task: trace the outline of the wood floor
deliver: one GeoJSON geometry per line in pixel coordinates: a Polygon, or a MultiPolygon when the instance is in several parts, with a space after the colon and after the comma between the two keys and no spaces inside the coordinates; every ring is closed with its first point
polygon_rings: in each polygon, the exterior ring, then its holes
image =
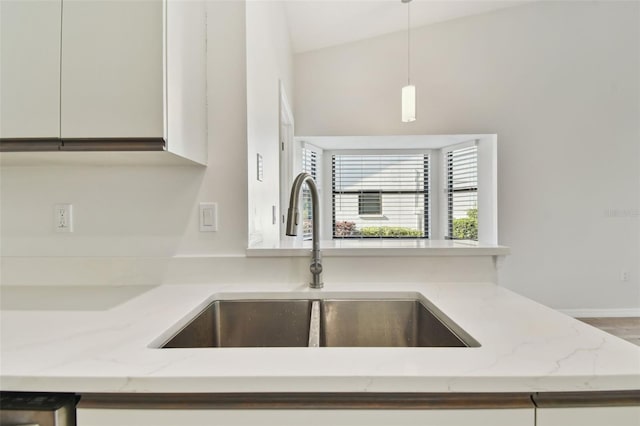
{"type": "Polygon", "coordinates": [[[620,318],[577,318],[580,320],[595,327],[626,340],[639,346],[640,346],[640,317],[624,317],[620,318]]]}

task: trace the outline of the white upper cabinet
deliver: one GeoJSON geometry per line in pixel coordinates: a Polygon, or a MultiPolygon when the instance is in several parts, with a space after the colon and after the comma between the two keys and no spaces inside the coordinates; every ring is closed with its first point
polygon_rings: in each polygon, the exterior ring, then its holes
{"type": "Polygon", "coordinates": [[[207,105],[206,2],[201,0],[166,0],[166,25],[165,76],[167,83],[165,95],[166,132],[165,137],[170,151],[180,156],[203,164],[207,163],[207,105]]]}
{"type": "Polygon", "coordinates": [[[100,0],[64,0],[62,16],[61,138],[164,138],[163,101],[163,0],[122,1],[100,0]]]}
{"type": "Polygon", "coordinates": [[[14,0],[1,0],[0,5],[0,138],[58,138],[60,134],[60,48],[61,26],[61,1],[51,0],[34,1],[14,0]]]}
{"type": "MultiPolygon", "coordinates": [[[[0,138],[57,138],[61,142],[52,149],[90,151],[165,150],[200,164],[207,163],[206,40],[206,3],[202,0],[37,0],[0,0],[2,16],[2,84],[0,91],[2,118],[0,138]]],[[[19,142],[17,149],[14,141],[4,141],[0,150],[34,151],[34,141],[19,142]]]]}

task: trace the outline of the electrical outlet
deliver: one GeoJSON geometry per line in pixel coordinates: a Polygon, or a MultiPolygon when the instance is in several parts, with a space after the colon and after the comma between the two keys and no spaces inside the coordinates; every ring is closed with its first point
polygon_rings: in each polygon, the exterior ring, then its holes
{"type": "Polygon", "coordinates": [[[72,204],[56,204],[54,207],[54,228],[56,232],[67,233],[73,232],[73,215],[72,204]]]}
{"type": "Polygon", "coordinates": [[[622,270],[620,274],[620,281],[621,281],[625,282],[629,280],[629,274],[627,270],[622,270]]]}

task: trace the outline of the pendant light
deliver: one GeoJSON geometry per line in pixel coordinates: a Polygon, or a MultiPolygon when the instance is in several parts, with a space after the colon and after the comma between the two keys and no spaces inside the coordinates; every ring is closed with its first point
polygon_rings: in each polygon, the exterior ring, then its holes
{"type": "Polygon", "coordinates": [[[407,85],[403,87],[401,92],[402,116],[402,122],[412,122],[416,120],[416,89],[414,85],[411,85],[410,76],[410,21],[410,2],[413,0],[401,0],[401,2],[407,4],[407,85]]]}

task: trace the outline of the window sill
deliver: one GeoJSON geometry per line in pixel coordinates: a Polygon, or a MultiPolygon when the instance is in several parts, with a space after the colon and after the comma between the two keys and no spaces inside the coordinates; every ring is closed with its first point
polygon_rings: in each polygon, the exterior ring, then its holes
{"type": "Polygon", "coordinates": [[[388,217],[382,214],[362,214],[364,215],[359,215],[359,218],[365,220],[388,220],[388,217]]]}
{"type": "MultiPolygon", "coordinates": [[[[509,247],[492,244],[484,244],[469,240],[439,240],[417,239],[345,239],[343,240],[322,240],[321,245],[322,255],[326,257],[356,256],[360,257],[393,256],[497,256],[508,255],[510,251],[509,247]]],[[[247,257],[285,257],[308,256],[311,249],[311,241],[300,242],[292,239],[291,240],[272,243],[263,242],[251,245],[246,251],[247,257]]]]}

